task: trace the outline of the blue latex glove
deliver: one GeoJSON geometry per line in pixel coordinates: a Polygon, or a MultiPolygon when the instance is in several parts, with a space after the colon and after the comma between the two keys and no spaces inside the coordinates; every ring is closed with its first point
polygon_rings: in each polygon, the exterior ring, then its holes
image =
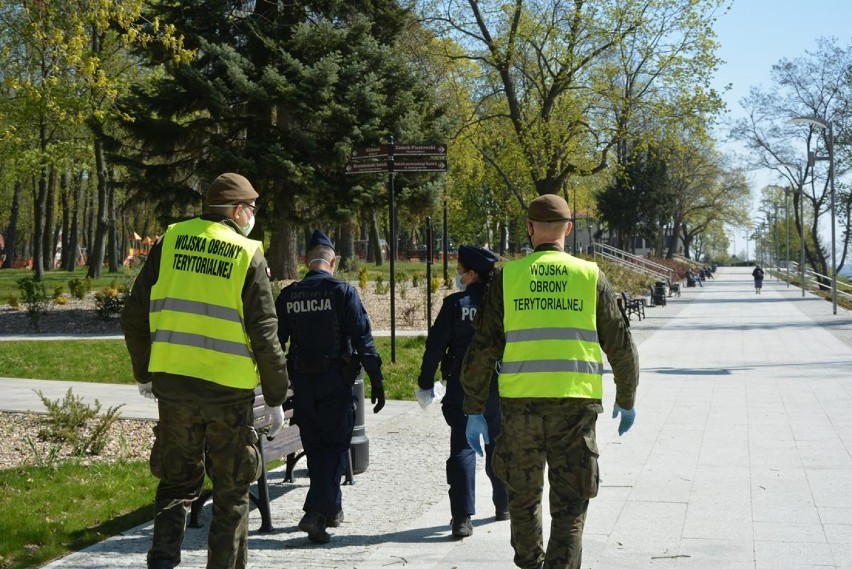
{"type": "Polygon", "coordinates": [[[618,432],[620,436],[627,432],[632,426],[635,420],[636,415],[635,408],[627,410],[622,408],[615,402],[612,415],[613,419],[617,417],[620,412],[621,416],[618,432]]]}
{"type": "Polygon", "coordinates": [[[467,415],[466,432],[466,438],[469,445],[476,453],[478,456],[483,457],[484,455],[483,449],[480,443],[480,436],[486,445],[490,443],[487,424],[483,414],[467,415]]]}

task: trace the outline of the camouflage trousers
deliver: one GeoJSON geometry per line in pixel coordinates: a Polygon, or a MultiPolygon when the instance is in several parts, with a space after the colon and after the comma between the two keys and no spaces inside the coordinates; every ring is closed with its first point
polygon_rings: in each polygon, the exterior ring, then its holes
{"type": "Polygon", "coordinates": [[[546,569],[580,569],[582,553],[582,536],[589,499],[597,495],[599,481],[595,427],[600,402],[578,405],[575,400],[539,399],[502,399],[503,429],[497,440],[494,461],[495,472],[504,482],[508,493],[511,524],[511,542],[515,552],[514,561],[516,566],[526,569],[542,567],[546,569]],[[543,547],[542,522],[542,500],[545,464],[547,465],[550,490],[551,533],[546,552],[543,547]]]}
{"type": "Polygon", "coordinates": [[[252,426],[253,416],[251,403],[220,405],[197,405],[169,403],[159,400],[159,422],[154,429],[156,437],[150,458],[151,473],[160,480],[156,493],[153,541],[148,556],[148,563],[161,559],[170,560],[174,566],[180,563],[180,551],[185,529],[187,508],[201,493],[206,471],[213,483],[213,508],[208,543],[207,569],[244,569],[247,562],[249,484],[256,479],[262,466],[256,446],[257,436],[252,426]]]}

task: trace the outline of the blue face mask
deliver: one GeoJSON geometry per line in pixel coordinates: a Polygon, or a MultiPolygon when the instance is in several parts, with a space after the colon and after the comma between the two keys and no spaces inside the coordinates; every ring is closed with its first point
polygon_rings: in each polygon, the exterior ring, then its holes
{"type": "Polygon", "coordinates": [[[467,285],[462,282],[461,276],[460,274],[456,274],[454,280],[455,287],[459,289],[461,291],[465,291],[467,285]]]}

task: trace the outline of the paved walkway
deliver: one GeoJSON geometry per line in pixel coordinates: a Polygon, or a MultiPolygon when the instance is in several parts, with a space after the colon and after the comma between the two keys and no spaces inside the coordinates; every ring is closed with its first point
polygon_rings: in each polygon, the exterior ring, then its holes
{"type": "MultiPolygon", "coordinates": [[[[666,307],[647,309],[648,319],[633,324],[642,362],[636,425],[625,437],[616,436],[616,424],[605,412],[598,422],[603,486],[590,507],[584,540],[584,569],[682,568],[705,569],[852,568],[852,318],[845,309],[832,316],[831,304],[767,278],[762,295],[755,295],[749,270],[721,268],[702,288],[687,288],[666,307]]],[[[460,541],[451,540],[444,470],[449,434],[437,409],[423,413],[414,402],[391,402],[385,412],[367,417],[371,467],[344,490],[345,521],[327,546],[312,545],[295,527],[307,486],[305,472],[298,470],[295,484],[284,483],[279,473],[272,476],[274,534],[258,534],[259,516],[251,513],[250,566],[254,568],[306,567],[371,569],[385,567],[491,569],[512,567],[508,522],[495,522],[485,475],[478,476],[478,505],[473,537],[460,541]]],[[[152,527],[147,524],[49,565],[50,569],[143,567],[152,527]]],[[[125,415],[150,413],[133,386],[92,386],[105,406],[126,401],[125,415]]],[[[3,379],[3,409],[41,405],[28,396],[32,383],[3,379]]],[[[182,567],[205,567],[205,531],[188,529],[182,567]]],[[[611,409],[614,389],[607,373],[605,407],[611,409]]],[[[61,396],[69,384],[50,382],[61,396]]]]}

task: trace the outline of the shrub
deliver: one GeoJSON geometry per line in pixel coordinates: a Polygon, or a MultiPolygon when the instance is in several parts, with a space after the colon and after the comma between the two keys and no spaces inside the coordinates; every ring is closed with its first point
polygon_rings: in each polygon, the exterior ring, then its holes
{"type": "Polygon", "coordinates": [[[418,314],[421,309],[420,305],[413,303],[407,305],[402,308],[402,313],[401,315],[404,323],[408,326],[412,327],[415,325],[418,314]]]}
{"type": "Polygon", "coordinates": [[[441,279],[434,276],[431,280],[430,286],[430,290],[433,295],[437,292],[441,285],[441,279]]]}
{"type": "Polygon", "coordinates": [[[21,298],[27,309],[27,315],[31,325],[34,329],[38,329],[40,320],[47,310],[48,299],[45,288],[44,283],[38,280],[33,276],[26,276],[17,280],[18,287],[21,294],[21,298]]]}
{"type": "Polygon", "coordinates": [[[418,271],[415,271],[411,273],[411,284],[413,288],[418,288],[420,284],[420,280],[421,276],[418,271]]]}
{"type": "Polygon", "coordinates": [[[377,274],[375,282],[375,293],[379,295],[384,295],[388,293],[389,289],[389,285],[386,285],[382,276],[377,274]]]}
{"type": "Polygon", "coordinates": [[[65,295],[60,295],[60,296],[53,298],[52,302],[56,305],[65,305],[68,303],[68,299],[65,295]]]}
{"type": "Polygon", "coordinates": [[[17,295],[13,293],[10,293],[7,300],[9,307],[14,309],[18,309],[19,307],[19,300],[17,295]]]}
{"type": "Polygon", "coordinates": [[[359,273],[359,285],[362,291],[362,292],[366,292],[368,284],[368,274],[366,266],[360,268],[359,273]]]}
{"type": "Polygon", "coordinates": [[[111,286],[106,287],[95,293],[95,308],[98,318],[104,320],[108,320],[113,317],[119,315],[123,308],[127,298],[127,293],[125,287],[117,287],[111,286]]]}
{"type": "Polygon", "coordinates": [[[68,286],[69,290],[74,297],[81,300],[90,292],[92,284],[90,279],[88,277],[84,279],[75,278],[68,281],[68,286]]]}
{"type": "Polygon", "coordinates": [[[122,405],[111,407],[98,419],[101,408],[100,403],[96,398],[94,408],[83,403],[82,397],[75,396],[69,388],[63,400],[49,400],[40,390],[36,392],[47,409],[47,414],[42,422],[44,426],[39,432],[39,437],[43,440],[70,446],[73,456],[97,455],[103,451],[109,439],[110,428],[120,416],[118,411],[122,405]]]}
{"type": "Polygon", "coordinates": [[[54,288],[52,299],[54,301],[63,296],[64,287],[61,285],[59,285],[54,288]]]}

